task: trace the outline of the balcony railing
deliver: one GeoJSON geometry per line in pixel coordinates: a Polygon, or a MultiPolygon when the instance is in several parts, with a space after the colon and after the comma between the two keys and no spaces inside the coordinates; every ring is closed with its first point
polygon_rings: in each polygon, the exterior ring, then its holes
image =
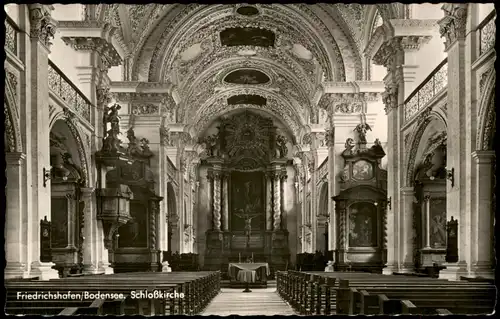
{"type": "Polygon", "coordinates": [[[89,122],[90,122],[90,115],[92,104],[85,96],[64,74],[61,70],[54,65],[49,59],[48,80],[49,88],[67,104],[68,108],[89,122]]]}
{"type": "Polygon", "coordinates": [[[422,109],[426,106],[428,102],[444,89],[447,87],[447,81],[448,77],[447,70],[447,59],[443,60],[431,73],[409,96],[404,103],[405,123],[411,119],[422,109]]]}
{"type": "Polygon", "coordinates": [[[479,34],[479,38],[480,56],[491,49],[491,48],[495,46],[496,34],[495,17],[496,19],[496,12],[495,10],[489,14],[477,28],[479,34]]]}
{"type": "Polygon", "coordinates": [[[13,20],[11,19],[7,16],[5,22],[6,33],[5,34],[5,48],[16,56],[18,56],[18,39],[19,29],[13,20]]]}

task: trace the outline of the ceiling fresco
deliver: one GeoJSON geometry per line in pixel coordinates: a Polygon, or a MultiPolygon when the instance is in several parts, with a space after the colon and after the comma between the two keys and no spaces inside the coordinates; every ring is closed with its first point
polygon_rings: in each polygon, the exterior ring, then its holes
{"type": "Polygon", "coordinates": [[[315,110],[314,99],[323,82],[365,81],[362,61],[364,48],[362,44],[371,36],[373,30],[365,30],[366,22],[377,26],[384,20],[404,18],[405,10],[402,4],[382,4],[372,5],[321,3],[315,4],[298,3],[222,4],[180,3],[160,4],[149,3],[142,5],[108,4],[88,5],[84,7],[96,6],[97,19],[117,28],[114,35],[127,54],[123,69],[123,81],[170,83],[176,94],[176,110],[179,123],[194,125],[200,121],[206,124],[230,109],[253,108],[272,113],[294,131],[298,131],[307,124],[315,110]],[[228,90],[240,87],[239,93],[228,90]]]}
{"type": "Polygon", "coordinates": [[[225,82],[235,84],[265,84],[270,82],[270,78],[264,73],[260,71],[251,69],[241,69],[232,72],[227,75],[224,79],[225,82]]]}
{"type": "Polygon", "coordinates": [[[254,16],[259,14],[259,10],[256,7],[252,6],[241,6],[235,11],[239,14],[246,16],[254,16]]]}
{"type": "Polygon", "coordinates": [[[247,104],[261,105],[260,106],[266,105],[267,99],[259,95],[243,94],[241,95],[232,96],[227,99],[228,105],[247,104]]]}
{"type": "Polygon", "coordinates": [[[223,30],[220,34],[221,44],[225,46],[253,46],[270,47],[274,46],[276,36],[272,31],[258,28],[248,27],[243,28],[230,28],[223,30]]]}

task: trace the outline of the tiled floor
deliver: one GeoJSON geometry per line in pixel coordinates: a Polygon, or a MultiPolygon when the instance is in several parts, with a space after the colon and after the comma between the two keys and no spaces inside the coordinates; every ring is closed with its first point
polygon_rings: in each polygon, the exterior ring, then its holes
{"type": "Polygon", "coordinates": [[[220,293],[208,306],[203,313],[203,315],[217,315],[221,316],[230,315],[291,315],[295,314],[292,308],[282,300],[276,292],[276,288],[252,289],[252,292],[248,293],[242,293],[243,289],[237,289],[223,288],[220,293]]]}

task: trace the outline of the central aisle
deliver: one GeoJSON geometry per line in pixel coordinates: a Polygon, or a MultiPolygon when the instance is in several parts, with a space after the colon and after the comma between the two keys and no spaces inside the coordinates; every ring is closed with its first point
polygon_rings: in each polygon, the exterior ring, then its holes
{"type": "Polygon", "coordinates": [[[243,289],[238,289],[222,288],[221,291],[206,308],[202,315],[218,315],[222,316],[229,315],[294,315],[295,313],[291,307],[280,298],[276,291],[276,288],[252,289],[252,292],[248,293],[242,293],[243,289]]]}

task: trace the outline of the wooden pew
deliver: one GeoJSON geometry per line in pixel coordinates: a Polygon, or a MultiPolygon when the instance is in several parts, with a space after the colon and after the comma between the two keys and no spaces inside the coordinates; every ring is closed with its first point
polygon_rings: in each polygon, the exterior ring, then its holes
{"type": "MultiPolygon", "coordinates": [[[[121,292],[128,296],[132,290],[141,291],[145,289],[149,291],[160,290],[186,292],[185,300],[177,299],[167,300],[154,300],[150,301],[138,300],[134,301],[138,304],[138,310],[144,314],[169,314],[173,313],[188,314],[199,312],[220,290],[220,272],[202,272],[200,273],[142,273],[79,277],[59,279],[48,281],[15,282],[11,281],[5,285],[8,293],[7,302],[7,309],[15,300],[16,291],[30,292],[41,291],[66,291],[70,290],[74,292],[92,291],[111,292],[116,293],[121,292]],[[196,296],[204,296],[201,302],[196,296]],[[145,307],[147,311],[140,311],[145,307]]],[[[124,302],[116,302],[108,307],[104,313],[112,313],[124,308],[124,302]]],[[[74,309],[62,309],[67,313],[75,311],[74,309]]],[[[82,308],[80,307],[63,307],[67,308],[82,308]]],[[[81,307],[88,308],[88,304],[81,307]]],[[[86,310],[77,310],[81,312],[86,310]]]]}
{"type": "MultiPolygon", "coordinates": [[[[398,276],[389,276],[378,274],[352,273],[333,273],[307,272],[307,274],[314,274],[323,276],[327,278],[349,278],[349,289],[344,285],[338,288],[341,294],[332,299],[332,304],[336,302],[338,306],[337,313],[356,313],[377,314],[379,310],[379,301],[377,297],[370,297],[370,292],[386,294],[389,300],[386,304],[386,309],[392,313],[399,313],[403,311],[418,311],[436,313],[436,311],[449,312],[450,309],[445,310],[441,308],[450,308],[462,311],[466,309],[468,313],[490,313],[487,307],[493,307],[495,297],[491,298],[491,293],[495,293],[494,287],[487,283],[453,282],[430,278],[398,276]],[[401,304],[401,300],[410,300],[419,310],[409,307],[404,310],[401,304]],[[366,305],[360,306],[361,301],[366,305]],[[446,294],[450,297],[442,297],[446,294]],[[463,309],[458,308],[461,305],[463,309]]],[[[281,273],[278,285],[287,285],[283,287],[279,287],[280,295],[302,313],[309,308],[306,301],[305,310],[303,301],[295,296],[303,295],[311,288],[303,289],[305,276],[290,270],[288,273],[281,273]],[[297,285],[296,281],[303,281],[297,285]]],[[[308,301],[315,303],[316,313],[318,306],[323,313],[327,312],[326,307],[328,303],[318,302],[323,299],[317,297],[308,301]]]]}

